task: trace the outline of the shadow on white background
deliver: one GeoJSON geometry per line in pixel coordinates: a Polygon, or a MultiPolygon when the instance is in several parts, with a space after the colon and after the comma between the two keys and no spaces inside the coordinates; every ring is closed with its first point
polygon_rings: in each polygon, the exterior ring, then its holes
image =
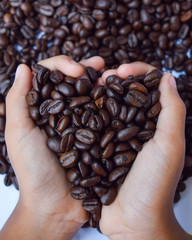
{"type": "MultiPolygon", "coordinates": [[[[186,190],[182,193],[182,198],[177,204],[176,203],[174,208],[176,216],[178,221],[184,229],[186,231],[189,233],[192,233],[192,178],[191,178],[187,180],[187,186],[186,190]]],[[[19,192],[12,186],[8,187],[4,186],[3,180],[5,176],[1,175],[0,176],[0,229],[1,229],[13,210],[18,200],[19,196],[19,192]]],[[[88,229],[80,229],[76,235],[73,239],[74,240],[108,240],[108,238],[99,233],[96,229],[86,228],[88,229]]]]}

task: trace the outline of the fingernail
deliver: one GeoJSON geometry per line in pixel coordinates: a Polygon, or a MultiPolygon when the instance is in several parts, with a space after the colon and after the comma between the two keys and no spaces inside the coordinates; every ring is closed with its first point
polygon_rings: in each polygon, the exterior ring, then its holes
{"type": "Polygon", "coordinates": [[[172,87],[175,91],[177,91],[177,87],[175,78],[172,76],[171,76],[169,80],[169,82],[172,87]]]}

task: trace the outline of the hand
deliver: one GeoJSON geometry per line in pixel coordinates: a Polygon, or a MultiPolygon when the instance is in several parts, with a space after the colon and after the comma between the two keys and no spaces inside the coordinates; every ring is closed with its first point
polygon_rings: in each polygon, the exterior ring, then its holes
{"type": "MultiPolygon", "coordinates": [[[[81,206],[81,202],[73,199],[70,194],[69,189],[69,185],[66,180],[65,173],[58,160],[55,154],[47,148],[46,141],[47,137],[34,123],[32,119],[30,118],[26,101],[26,96],[31,88],[32,73],[26,65],[20,65],[17,70],[14,83],[8,94],[6,101],[6,129],[5,134],[8,153],[19,183],[20,195],[18,203],[14,212],[2,231],[2,239],[12,239],[11,230],[10,226],[13,226],[14,239],[71,239],[76,232],[87,220],[88,216],[81,206]]],[[[83,60],[80,64],[76,63],[66,56],[57,56],[38,63],[52,70],[58,69],[67,75],[74,77],[80,76],[83,72],[83,65],[91,66],[98,70],[104,68],[104,61],[99,57],[94,57],[87,60],[83,60]]]]}
{"type": "MultiPolygon", "coordinates": [[[[185,107],[177,92],[175,81],[171,74],[165,74],[161,80],[159,88],[161,94],[160,101],[162,108],[158,120],[156,132],[154,136],[149,142],[145,143],[142,150],[138,155],[119,192],[114,202],[109,206],[102,207],[102,217],[100,223],[101,231],[111,239],[130,239],[138,240],[136,239],[148,240],[152,239],[165,240],[172,239],[177,240],[188,239],[186,234],[176,221],[173,210],[173,201],[176,188],[183,166],[184,161],[185,145],[184,131],[185,121],[185,107]]],[[[136,62],[122,65],[117,69],[106,71],[103,75],[104,80],[109,75],[116,74],[120,77],[125,78],[129,75],[144,75],[152,71],[153,67],[144,63],[136,62]]]]}

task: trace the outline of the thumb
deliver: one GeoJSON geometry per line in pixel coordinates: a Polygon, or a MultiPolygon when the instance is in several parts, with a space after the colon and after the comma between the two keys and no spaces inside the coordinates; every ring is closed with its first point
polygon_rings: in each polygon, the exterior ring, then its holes
{"type": "Polygon", "coordinates": [[[182,148],[184,141],[184,135],[185,119],[186,111],[185,106],[178,93],[175,78],[169,73],[163,76],[160,83],[159,89],[161,94],[160,97],[160,101],[162,108],[162,109],[159,116],[157,124],[157,129],[155,134],[154,139],[157,142],[161,145],[161,149],[167,150],[172,144],[170,144],[174,142],[173,147],[176,145],[177,146],[181,146],[182,148]]]}
{"type": "Polygon", "coordinates": [[[20,65],[19,65],[16,72],[15,77],[14,83],[9,92],[6,98],[6,124],[5,135],[9,135],[9,133],[12,135],[18,136],[26,134],[27,132],[28,131],[34,127],[34,124],[29,115],[28,107],[26,101],[26,96],[28,92],[29,92],[31,88],[31,84],[32,74],[30,70],[26,65],[22,64],[20,65]],[[24,134],[24,128],[26,132],[24,134]]]}

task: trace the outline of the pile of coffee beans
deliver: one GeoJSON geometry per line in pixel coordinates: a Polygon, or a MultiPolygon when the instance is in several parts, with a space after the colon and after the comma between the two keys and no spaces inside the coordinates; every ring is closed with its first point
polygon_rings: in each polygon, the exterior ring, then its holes
{"type": "Polygon", "coordinates": [[[137,60],[146,62],[151,64],[162,71],[171,70],[178,71],[180,76],[176,79],[179,92],[187,108],[186,129],[186,153],[185,164],[175,197],[175,202],[180,199],[180,192],[185,189],[184,181],[190,176],[192,176],[192,70],[192,32],[191,28],[192,24],[192,1],[190,0],[118,0],[22,0],[1,0],[0,3],[0,151],[0,173],[6,174],[5,181],[6,186],[12,183],[18,187],[16,178],[8,157],[6,147],[4,140],[5,118],[5,97],[13,82],[15,70],[19,63],[25,63],[30,66],[34,63],[46,58],[61,54],[66,54],[78,61],[82,58],[88,58],[95,55],[99,55],[103,57],[107,67],[112,68],[123,63],[132,62],[137,60]]]}
{"type": "Polygon", "coordinates": [[[160,70],[155,70],[145,76],[128,76],[125,80],[113,75],[109,76],[106,80],[106,85],[95,85],[99,73],[90,67],[86,68],[83,75],[77,79],[64,75],[58,70],[52,71],[40,65],[36,64],[32,66],[33,72],[32,89],[28,94],[26,99],[29,106],[29,111],[30,115],[37,125],[44,130],[48,136],[47,145],[58,156],[61,166],[66,169],[66,175],[68,180],[72,185],[70,192],[73,198],[83,200],[82,207],[90,213],[90,218],[89,222],[90,226],[96,227],[101,215],[101,209],[102,205],[108,205],[112,203],[116,197],[118,185],[122,184],[130,168],[138,153],[142,148],[143,143],[147,141],[154,136],[154,132],[156,128],[156,123],[161,107],[159,100],[160,93],[158,87],[162,74],[160,70]]]}

